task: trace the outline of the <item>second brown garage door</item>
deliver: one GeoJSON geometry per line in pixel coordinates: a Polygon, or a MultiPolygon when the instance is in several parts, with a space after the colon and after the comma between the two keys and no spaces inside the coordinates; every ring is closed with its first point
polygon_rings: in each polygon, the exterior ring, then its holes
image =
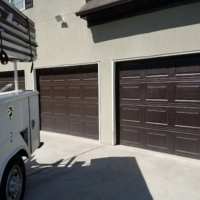
{"type": "Polygon", "coordinates": [[[41,129],[43,130],[74,135],[83,137],[87,137],[91,138],[98,139],[99,135],[98,112],[98,69],[97,65],[91,65],[93,66],[66,68],[61,68],[47,69],[37,70],[37,79],[38,89],[40,93],[40,100],[41,122],[41,129]]]}
{"type": "Polygon", "coordinates": [[[117,83],[119,88],[117,96],[117,121],[119,133],[118,134],[118,141],[122,144],[160,151],[175,154],[183,155],[191,157],[200,157],[200,58],[199,54],[194,56],[174,57],[173,58],[155,59],[140,61],[118,63],[117,68],[117,83]]]}

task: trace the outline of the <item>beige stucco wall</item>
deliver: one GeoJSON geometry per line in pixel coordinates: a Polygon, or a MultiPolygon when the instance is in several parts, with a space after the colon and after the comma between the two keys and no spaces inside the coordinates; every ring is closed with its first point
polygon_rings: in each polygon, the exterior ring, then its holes
{"type": "MultiPolygon", "coordinates": [[[[117,21],[93,27],[89,29],[85,20],[76,17],[75,12],[79,10],[85,2],[85,0],[34,0],[34,7],[23,12],[36,23],[37,35],[37,40],[39,45],[38,52],[38,59],[35,63],[35,68],[42,68],[63,65],[86,64],[92,62],[100,62],[100,94],[101,106],[100,110],[101,132],[101,143],[112,144],[112,133],[113,129],[112,124],[112,60],[148,56],[153,56],[157,55],[200,50],[200,3],[196,3],[184,6],[174,8],[117,21]],[[61,23],[56,21],[55,15],[63,15],[69,27],[62,30],[61,23]]],[[[26,69],[26,79],[27,89],[32,89],[33,85],[32,74],[29,73],[31,64],[26,64],[18,63],[19,69],[26,69]]],[[[12,64],[5,67],[0,66],[0,71],[6,71],[12,69],[12,64]]]]}

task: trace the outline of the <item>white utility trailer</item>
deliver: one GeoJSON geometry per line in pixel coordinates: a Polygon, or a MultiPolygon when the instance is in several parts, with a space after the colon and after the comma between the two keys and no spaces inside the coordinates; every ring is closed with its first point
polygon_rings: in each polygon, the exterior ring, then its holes
{"type": "Polygon", "coordinates": [[[42,146],[40,139],[39,106],[38,99],[38,91],[22,91],[18,90],[17,62],[32,62],[31,70],[33,67],[33,61],[35,61],[37,57],[36,47],[37,48],[35,29],[35,24],[6,0],[0,0],[0,60],[2,65],[6,65],[9,61],[14,63],[15,91],[7,92],[4,91],[12,85],[12,83],[0,89],[0,200],[23,200],[26,182],[26,172],[23,157],[30,158],[32,153],[38,148],[42,146]]]}
{"type": "Polygon", "coordinates": [[[14,91],[0,94],[0,200],[19,200],[23,199],[26,181],[26,175],[24,163],[22,157],[30,158],[31,155],[37,148],[41,146],[40,139],[39,113],[38,96],[38,91],[14,91]]]}

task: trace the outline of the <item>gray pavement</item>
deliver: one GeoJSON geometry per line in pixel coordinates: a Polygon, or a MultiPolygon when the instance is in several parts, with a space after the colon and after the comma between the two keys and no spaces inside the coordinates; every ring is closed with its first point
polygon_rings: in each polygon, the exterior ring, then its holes
{"type": "Polygon", "coordinates": [[[26,163],[27,173],[27,183],[25,196],[25,200],[153,200],[200,200],[200,161],[192,159],[165,154],[124,146],[110,146],[101,144],[97,141],[59,134],[42,132],[41,135],[45,145],[40,149],[36,151],[31,160],[26,163]]]}

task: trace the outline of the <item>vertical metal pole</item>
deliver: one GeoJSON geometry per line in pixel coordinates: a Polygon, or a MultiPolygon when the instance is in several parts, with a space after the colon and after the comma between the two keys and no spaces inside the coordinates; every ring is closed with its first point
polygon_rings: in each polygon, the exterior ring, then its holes
{"type": "Polygon", "coordinates": [[[14,77],[15,87],[15,91],[18,91],[19,90],[18,81],[18,75],[17,66],[17,62],[14,62],[14,77]]]}

